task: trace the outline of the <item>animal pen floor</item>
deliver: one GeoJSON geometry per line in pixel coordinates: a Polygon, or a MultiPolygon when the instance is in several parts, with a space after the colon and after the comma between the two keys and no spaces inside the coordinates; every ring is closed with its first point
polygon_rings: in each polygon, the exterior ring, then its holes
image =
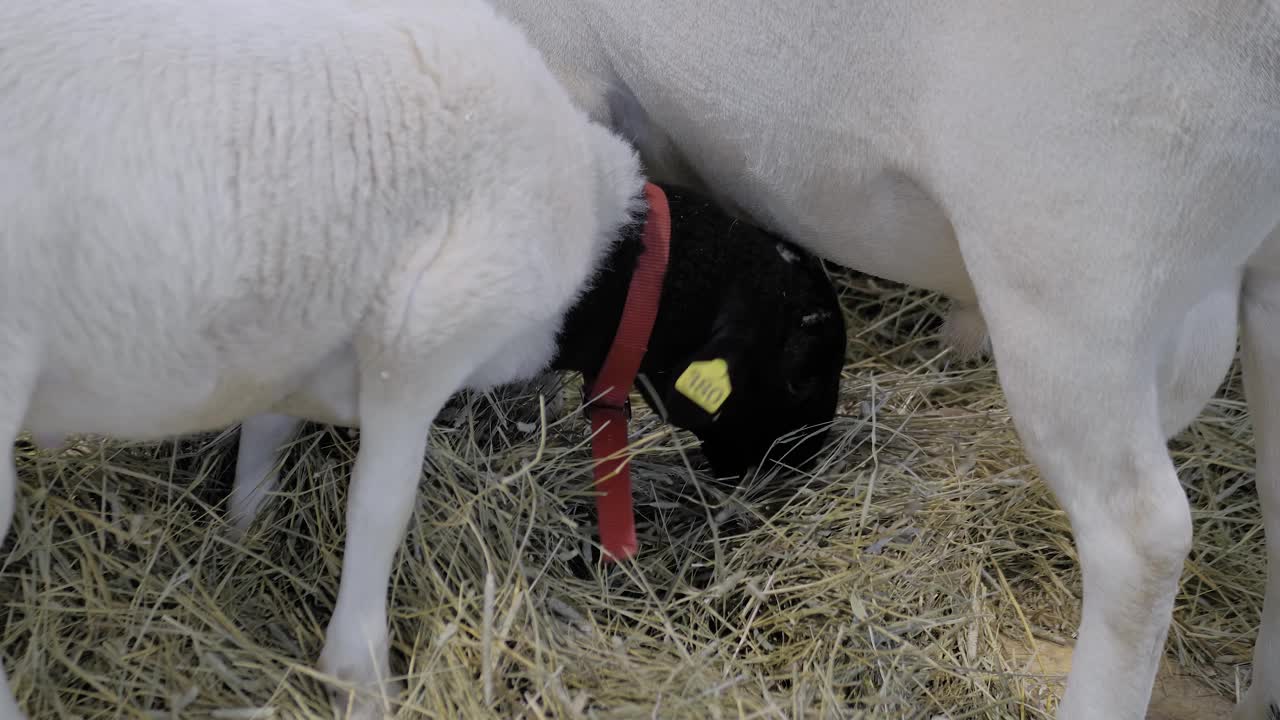
{"type": "MultiPolygon", "coordinates": [[[[851,330],[842,408],[828,457],[814,475],[797,479],[757,477],[739,485],[716,484],[690,469],[692,443],[638,408],[635,431],[643,445],[634,464],[642,552],[633,565],[600,571],[582,564],[581,548],[593,538],[586,427],[571,398],[564,416],[539,427],[536,403],[463,395],[437,425],[410,535],[396,568],[391,599],[394,671],[408,676],[400,718],[1049,718],[1078,612],[1080,578],[1067,524],[1021,452],[990,362],[959,364],[937,348],[938,299],[850,273],[839,276],[851,330]]],[[[308,425],[286,460],[284,486],[242,546],[225,540],[222,516],[235,451],[236,431],[157,445],[85,442],[57,455],[18,445],[21,497],[0,574],[4,661],[21,702],[35,718],[329,718],[329,703],[313,669],[338,583],[345,490],[357,443],[347,431],[308,425]]],[[[1152,718],[1221,717],[1243,686],[1264,591],[1262,532],[1251,475],[1253,453],[1236,370],[1201,420],[1173,443],[1174,456],[1193,503],[1197,541],[1185,571],[1152,718]]]]}

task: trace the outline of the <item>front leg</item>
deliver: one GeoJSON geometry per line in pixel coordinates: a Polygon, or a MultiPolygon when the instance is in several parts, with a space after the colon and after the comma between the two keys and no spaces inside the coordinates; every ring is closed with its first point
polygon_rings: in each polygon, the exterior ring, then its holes
{"type": "MultiPolygon", "coordinates": [[[[11,433],[0,447],[0,543],[4,542],[10,528],[15,508],[17,479],[13,456],[13,438],[16,434],[21,418],[20,411],[10,412],[8,417],[4,417],[5,413],[0,410],[0,430],[11,433]]],[[[25,716],[19,708],[4,669],[0,665],[0,720],[24,720],[25,716]]],[[[0,397],[7,398],[12,396],[5,392],[6,388],[0,387],[0,397]]],[[[1,384],[7,378],[0,378],[1,384]]]]}
{"type": "Polygon", "coordinates": [[[391,705],[402,684],[390,678],[386,599],[394,556],[404,536],[413,509],[431,422],[460,383],[466,372],[435,371],[441,364],[427,363],[421,367],[433,367],[431,387],[415,382],[423,373],[373,371],[362,374],[360,409],[361,436],[347,503],[347,530],[338,596],[319,662],[320,669],[344,683],[334,687],[332,696],[343,717],[366,720],[391,714],[391,705]]]}
{"type": "MultiPolygon", "coordinates": [[[[0,436],[3,440],[0,444],[0,544],[4,544],[12,525],[17,497],[17,475],[13,450],[14,442],[22,427],[28,405],[39,375],[38,352],[23,352],[35,344],[24,345],[17,329],[23,327],[21,322],[0,323],[0,337],[10,342],[4,364],[0,366],[0,436]]],[[[22,720],[26,717],[18,705],[4,668],[0,665],[0,720],[22,720]]],[[[8,559],[0,556],[0,563],[8,559]]]]}

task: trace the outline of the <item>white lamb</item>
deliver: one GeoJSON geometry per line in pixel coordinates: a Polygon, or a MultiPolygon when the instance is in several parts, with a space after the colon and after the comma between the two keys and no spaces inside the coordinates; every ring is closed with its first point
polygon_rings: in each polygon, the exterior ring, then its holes
{"type": "MultiPolygon", "coordinates": [[[[531,376],[550,361],[559,323],[638,201],[643,181],[632,149],[579,111],[521,33],[477,0],[364,0],[356,5],[338,0],[49,0],[0,6],[0,432],[0,538],[8,531],[16,492],[11,440],[24,428],[46,438],[80,432],[149,439],[225,427],[268,409],[327,421],[359,420],[362,442],[353,474],[340,591],[320,659],[320,668],[358,686],[376,684],[389,670],[385,596],[393,556],[408,522],[431,421],[448,397],[464,386],[484,386],[531,376]],[[321,406],[292,407],[295,393],[322,399],[321,406]]],[[[0,670],[0,720],[23,717],[0,670]]],[[[380,703],[364,698],[354,715],[375,716],[380,703]]]]}

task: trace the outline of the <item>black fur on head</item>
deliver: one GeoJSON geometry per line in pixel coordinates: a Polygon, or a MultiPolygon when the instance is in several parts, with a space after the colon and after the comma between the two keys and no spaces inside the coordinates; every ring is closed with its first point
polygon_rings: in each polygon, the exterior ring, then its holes
{"type": "MultiPolygon", "coordinates": [[[[676,426],[690,430],[701,440],[703,452],[717,477],[738,476],[767,460],[800,467],[820,450],[835,413],[846,346],[845,325],[838,298],[820,261],[808,252],[749,223],[726,215],[711,200],[683,189],[662,186],[670,204],[672,229],[670,255],[659,311],[637,385],[647,401],[676,426]],[[721,406],[711,413],[677,388],[677,381],[692,364],[723,360],[731,390],[721,406]]],[[[641,223],[626,228],[590,287],[564,320],[555,367],[594,373],[601,365],[616,332],[633,270],[641,250],[641,223]]]]}

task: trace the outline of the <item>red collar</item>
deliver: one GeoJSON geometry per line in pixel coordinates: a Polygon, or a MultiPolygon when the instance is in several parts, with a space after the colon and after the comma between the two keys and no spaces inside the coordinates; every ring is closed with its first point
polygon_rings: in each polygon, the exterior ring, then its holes
{"type": "Polygon", "coordinates": [[[587,410],[592,422],[595,471],[599,533],[606,563],[633,557],[638,548],[632,504],[629,457],[626,453],[630,412],[628,397],[647,347],[657,313],[668,261],[671,226],[668,203],[663,191],[652,183],[645,183],[644,194],[649,208],[642,236],[643,250],[638,259],[616,335],[596,380],[586,379],[588,405],[587,410]]]}

